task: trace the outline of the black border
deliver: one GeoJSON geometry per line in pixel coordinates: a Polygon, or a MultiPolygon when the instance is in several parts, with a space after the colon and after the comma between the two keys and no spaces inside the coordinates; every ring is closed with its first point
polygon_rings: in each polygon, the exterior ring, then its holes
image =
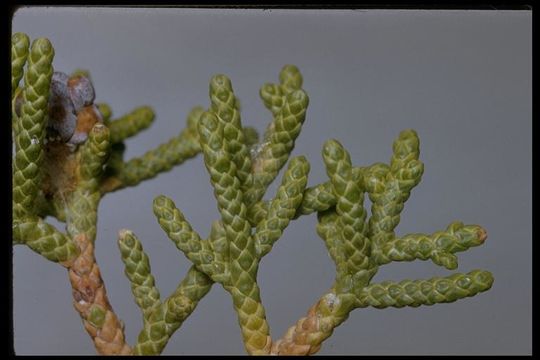
{"type": "MultiPolygon", "coordinates": [[[[176,2],[159,0],[144,3],[135,1],[96,1],[91,3],[79,1],[64,2],[44,1],[27,1],[16,2],[11,1],[7,2],[8,8],[0,13],[5,17],[1,23],[2,29],[5,33],[6,42],[4,47],[5,53],[3,58],[6,63],[3,69],[10,69],[11,26],[13,15],[19,7],[32,6],[67,6],[123,8],[144,7],[150,8],[161,7],[170,8],[175,7],[196,8],[265,9],[356,9],[437,10],[527,10],[532,11],[533,53],[533,104],[535,99],[534,86],[538,77],[534,70],[535,49],[534,44],[537,23],[532,2],[522,3],[515,1],[497,1],[493,2],[479,1],[451,1],[443,2],[387,1],[383,3],[346,4],[342,3],[330,4],[318,4],[314,2],[291,4],[277,2],[269,3],[263,3],[252,1],[238,1],[232,4],[225,4],[213,1],[176,2]]],[[[8,233],[2,236],[3,256],[7,257],[0,263],[4,266],[2,273],[9,287],[8,292],[7,304],[3,308],[7,310],[6,321],[2,321],[7,327],[7,335],[2,336],[4,343],[2,349],[7,350],[7,356],[17,356],[14,350],[13,327],[13,250],[11,242],[12,230],[8,224],[12,222],[11,204],[12,196],[12,190],[11,177],[5,175],[0,178],[7,182],[4,200],[2,204],[6,207],[9,222],[1,228],[8,233]]],[[[6,154],[8,164],[12,169],[11,104],[10,97],[6,96],[3,105],[9,115],[1,121],[5,128],[0,133],[3,138],[0,142],[3,148],[2,154],[6,154]]],[[[534,119],[538,118],[537,111],[533,105],[532,113],[533,162],[531,165],[534,171],[534,119]]],[[[534,262],[534,225],[533,227],[533,251],[531,255],[533,259],[533,305],[534,303],[534,273],[537,268],[534,262]]],[[[3,78],[3,84],[10,84],[10,70],[1,72],[3,78]]],[[[536,195],[533,184],[532,194],[533,198],[533,225],[535,220],[534,203],[536,195]]],[[[533,309],[533,331],[532,354],[534,355],[535,344],[534,339],[534,306],[533,309]]],[[[6,85],[9,94],[11,85],[6,85]]]]}

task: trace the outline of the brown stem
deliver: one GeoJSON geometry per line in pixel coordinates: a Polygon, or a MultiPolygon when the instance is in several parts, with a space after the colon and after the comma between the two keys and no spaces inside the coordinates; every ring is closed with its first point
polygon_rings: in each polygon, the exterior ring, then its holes
{"type": "Polygon", "coordinates": [[[103,196],[106,193],[112,192],[117,190],[124,186],[124,185],[120,179],[114,176],[110,176],[110,177],[105,178],[100,185],[100,191],[103,196]]]}
{"type": "Polygon", "coordinates": [[[274,342],[271,351],[271,355],[311,355],[319,351],[324,340],[331,336],[335,328],[347,319],[353,307],[354,299],[348,294],[344,294],[340,295],[331,290],[317,301],[308,311],[307,315],[298,320],[296,324],[288,329],[285,335],[280,339],[274,342]]]}
{"type": "Polygon", "coordinates": [[[125,342],[124,325],[114,312],[107,298],[104,282],[101,277],[99,268],[94,256],[94,248],[89,238],[86,234],[80,234],[73,237],[80,249],[80,255],[67,265],[69,277],[71,283],[75,309],[79,312],[85,328],[91,337],[99,354],[104,355],[128,355],[132,353],[132,348],[125,342]]]}

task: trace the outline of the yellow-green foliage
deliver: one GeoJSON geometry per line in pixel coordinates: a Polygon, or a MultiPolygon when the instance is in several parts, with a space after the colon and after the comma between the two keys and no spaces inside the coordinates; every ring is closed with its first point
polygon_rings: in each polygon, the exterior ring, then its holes
{"type": "MultiPolygon", "coordinates": [[[[16,148],[13,165],[13,243],[25,245],[48,259],[68,266],[78,259],[80,250],[75,239],[84,234],[92,243],[95,239],[99,200],[106,194],[151,178],[202,152],[220,217],[212,223],[209,238],[202,239],[169,196],[161,195],[154,200],[153,209],[161,228],[193,265],[170,296],[162,300],[151,271],[150,260],[138,238],[129,230],[120,231],[118,244],[135,300],[142,312],[143,326],[133,350],[134,354],[160,354],[171,337],[216,282],[231,295],[247,352],[251,354],[313,354],[340,323],[346,320],[352,310],[369,306],[378,308],[429,305],[454,301],[475,295],[490,288],[494,280],[489,272],[480,270],[421,280],[371,282],[379,267],[394,261],[429,260],[448,269],[458,268],[456,253],[483,244],[487,233],[479,226],[454,222],[443,231],[427,234],[396,235],[395,230],[405,203],[421,179],[424,168],[419,158],[419,138],[414,130],[403,130],[393,144],[393,153],[387,165],[380,162],[367,166],[354,166],[349,153],[339,141],[330,138],[324,145],[321,152],[329,181],[308,186],[309,161],[305,155],[289,158],[306,118],[309,100],[300,71],[293,65],[285,65],[279,75],[279,82],[263,84],[259,95],[272,117],[261,140],[255,130],[242,124],[239,104],[230,79],[221,74],[211,77],[208,109],[197,105],[187,115],[186,127],[176,136],[139,157],[124,162],[125,140],[150,126],[156,116],[149,106],[140,107],[114,120],[110,105],[98,103],[94,122],[80,144],[45,140],[52,138],[48,124],[48,98],[53,68],[54,49],[48,39],[29,40],[25,33],[12,35],[12,101],[21,105],[13,107],[13,129],[16,148]],[[315,213],[318,219],[317,232],[323,240],[336,267],[336,279],[314,308],[320,320],[290,330],[281,341],[272,341],[257,279],[260,261],[270,251],[291,221],[315,213]],[[47,180],[47,169],[63,169],[65,182],[51,187],[47,180]],[[276,192],[270,200],[262,200],[269,186],[286,164],[286,169],[276,192]],[[43,219],[49,214],[66,223],[66,233],[59,231],[43,219]],[[372,201],[371,212],[367,211],[364,201],[367,196],[372,201]],[[45,150],[54,150],[55,156],[44,156],[45,150]]],[[[106,312],[100,307],[92,307],[87,320],[101,329],[107,326],[106,312]]],[[[91,85],[89,72],[79,70],[71,74],[91,85]]],[[[77,127],[83,120],[81,113],[77,113],[77,127]]]]}

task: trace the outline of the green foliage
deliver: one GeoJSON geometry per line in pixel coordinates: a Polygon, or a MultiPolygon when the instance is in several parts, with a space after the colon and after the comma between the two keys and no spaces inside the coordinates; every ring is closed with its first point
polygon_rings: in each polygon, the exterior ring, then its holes
{"type": "Polygon", "coordinates": [[[155,286],[154,278],[151,273],[149,259],[144,251],[140,242],[134,234],[128,230],[120,231],[118,243],[120,249],[122,260],[125,266],[125,273],[131,283],[132,291],[136,301],[143,313],[144,318],[147,319],[156,306],[160,305],[160,295],[158,290],[155,286]]]}
{"type": "MultiPolygon", "coordinates": [[[[111,143],[118,143],[137,134],[151,125],[155,117],[153,110],[149,107],[140,107],[125,115],[118,119],[111,120],[108,126],[111,134],[111,143]]],[[[110,110],[105,107],[105,111],[110,110]]]]}
{"type": "MultiPolygon", "coordinates": [[[[21,115],[14,126],[16,147],[17,151],[13,163],[13,210],[15,215],[19,216],[23,214],[32,213],[33,202],[37,195],[40,181],[40,172],[43,160],[43,141],[45,137],[45,123],[47,119],[49,87],[53,71],[52,62],[54,55],[54,50],[49,40],[41,38],[33,41],[28,57],[28,66],[24,74],[24,87],[22,91],[22,98],[21,115]]],[[[12,55],[18,49],[28,43],[28,41],[16,41],[23,36],[15,34],[12,39],[12,55]]],[[[16,60],[11,62],[19,66],[19,74],[25,62],[16,60]]],[[[16,86],[18,81],[12,78],[12,87],[16,86]]],[[[16,71],[12,71],[16,76],[21,77],[16,71]]]]}
{"type": "MultiPolygon", "coordinates": [[[[457,269],[456,254],[483,243],[487,233],[479,226],[453,222],[445,230],[429,234],[414,233],[400,237],[395,233],[404,205],[423,175],[418,136],[414,130],[403,130],[393,144],[393,154],[388,164],[378,163],[362,167],[354,166],[349,153],[339,141],[333,139],[326,141],[321,152],[329,181],[307,187],[310,163],[303,155],[289,159],[306,117],[309,100],[300,71],[293,65],[284,66],[279,75],[279,83],[266,83],[258,93],[272,117],[260,141],[257,131],[242,124],[239,103],[230,80],[220,73],[210,79],[208,109],[196,105],[188,114],[185,127],[179,134],[139,157],[124,162],[125,140],[151,126],[156,115],[150,107],[142,106],[114,120],[111,107],[104,103],[96,105],[99,112],[84,141],[78,145],[44,140],[54,135],[47,126],[49,97],[54,50],[48,39],[36,39],[30,47],[26,34],[19,33],[12,35],[12,103],[20,102],[20,114],[13,108],[15,151],[13,170],[13,243],[25,245],[49,260],[77,269],[70,280],[79,287],[83,277],[91,273],[102,298],[87,308],[76,305],[100,353],[160,354],[171,337],[216,282],[231,295],[247,352],[251,354],[313,354],[354,309],[370,306],[377,308],[416,306],[452,302],[488,290],[494,281],[491,273],[481,270],[422,280],[387,281],[377,284],[370,282],[380,267],[393,261],[429,260],[448,269],[457,269]],[[170,198],[162,194],[154,200],[153,209],[160,226],[175,245],[193,264],[174,292],[163,301],[151,271],[150,260],[137,236],[127,229],[119,232],[118,247],[135,300],[142,312],[143,326],[133,349],[123,345],[123,327],[113,316],[93,256],[99,201],[109,192],[136,185],[182,163],[202,152],[220,217],[212,223],[209,237],[203,240],[170,198]],[[335,283],[280,341],[272,341],[257,279],[259,264],[294,219],[315,213],[318,217],[317,233],[323,240],[336,267],[335,283]],[[269,186],[288,161],[280,186],[270,201],[262,200],[269,186]],[[60,232],[43,219],[50,214],[66,223],[66,233],[60,232]],[[94,327],[102,334],[116,334],[109,344],[92,331],[94,327]],[[61,180],[51,181],[50,173],[59,171],[61,180]],[[363,201],[367,196],[372,203],[369,214],[363,201]],[[24,76],[24,85],[19,88],[19,81],[24,76]]],[[[71,76],[83,77],[89,83],[90,73],[78,69],[71,76]]]]}

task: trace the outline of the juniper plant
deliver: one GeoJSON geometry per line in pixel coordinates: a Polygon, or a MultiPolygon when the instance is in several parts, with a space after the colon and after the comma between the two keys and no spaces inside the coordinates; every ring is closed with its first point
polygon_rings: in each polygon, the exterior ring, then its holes
{"type": "Polygon", "coordinates": [[[48,39],[42,38],[31,41],[24,33],[12,35],[12,110],[15,153],[13,164],[13,243],[27,246],[38,254],[65,267],[73,290],[73,303],[99,354],[160,354],[169,340],[215,283],[220,284],[231,296],[248,354],[299,355],[313,354],[354,309],[371,306],[377,308],[429,305],[455,301],[489,290],[494,280],[488,271],[479,270],[426,279],[376,283],[371,281],[380,266],[396,261],[429,260],[448,269],[457,269],[457,253],[482,244],[487,236],[483,227],[453,222],[445,230],[429,234],[396,235],[395,231],[405,202],[421,179],[424,169],[419,157],[419,138],[414,130],[403,130],[394,142],[390,164],[377,163],[367,166],[353,166],[349,153],[338,140],[330,139],[323,145],[322,155],[329,181],[308,187],[309,161],[303,156],[289,158],[306,116],[309,101],[299,69],[291,64],[282,68],[277,84],[264,84],[259,95],[273,117],[260,142],[256,130],[242,125],[239,104],[230,81],[224,74],[211,77],[208,108],[194,107],[187,116],[186,127],[176,136],[141,156],[127,161],[123,159],[124,141],[152,124],[155,114],[149,106],[140,107],[114,120],[108,104],[94,104],[95,93],[89,73],[79,70],[69,75],[53,70],[54,49],[48,39]],[[119,232],[118,244],[135,300],[142,312],[143,326],[133,348],[126,342],[123,325],[110,304],[94,253],[98,203],[107,193],[138,184],[178,165],[202,152],[220,215],[212,224],[209,238],[202,239],[169,197],[161,195],[154,200],[153,209],[160,226],[175,245],[193,264],[172,294],[162,300],[151,272],[150,261],[135,233],[124,229],[119,232]],[[272,340],[257,280],[258,265],[292,220],[315,213],[318,220],[317,233],[323,240],[336,267],[335,281],[302,318],[278,340],[272,340]],[[284,165],[288,165],[272,200],[262,200],[268,188],[284,165]],[[64,233],[44,220],[50,215],[67,224],[64,233]],[[371,210],[369,218],[364,202],[366,196],[371,200],[371,210]]]}

